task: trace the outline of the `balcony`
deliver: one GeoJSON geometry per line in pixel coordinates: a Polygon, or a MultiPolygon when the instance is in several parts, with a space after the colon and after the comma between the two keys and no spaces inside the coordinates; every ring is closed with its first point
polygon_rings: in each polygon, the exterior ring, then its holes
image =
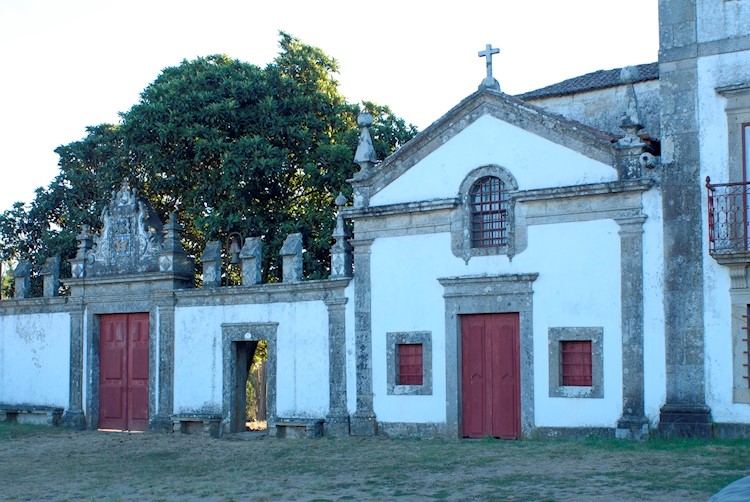
{"type": "Polygon", "coordinates": [[[748,206],[750,182],[742,182],[718,184],[711,184],[710,177],[706,177],[706,185],[708,196],[708,218],[709,252],[719,263],[729,265],[735,263],[750,262],[750,254],[748,250],[748,206]]]}

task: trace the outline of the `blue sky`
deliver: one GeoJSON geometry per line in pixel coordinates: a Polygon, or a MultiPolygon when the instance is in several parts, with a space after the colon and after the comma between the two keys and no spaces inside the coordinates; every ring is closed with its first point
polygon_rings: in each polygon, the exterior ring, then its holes
{"type": "Polygon", "coordinates": [[[31,201],[36,187],[47,186],[57,173],[56,147],[83,138],[86,126],[118,122],[118,115],[136,103],[140,92],[155,79],[163,68],[178,65],[182,60],[219,53],[264,67],[278,52],[278,30],[282,30],[320,48],[340,62],[340,91],[351,101],[367,100],[389,105],[396,114],[423,129],[476,89],[485,74],[485,63],[476,55],[488,42],[502,51],[493,58],[493,71],[503,90],[513,95],[593,71],[656,61],[658,53],[657,0],[566,0],[502,0],[441,3],[423,0],[364,2],[353,0],[260,2],[253,0],[0,0],[0,50],[4,71],[0,83],[0,160],[4,179],[0,186],[0,211],[9,209],[14,201],[31,201]]]}

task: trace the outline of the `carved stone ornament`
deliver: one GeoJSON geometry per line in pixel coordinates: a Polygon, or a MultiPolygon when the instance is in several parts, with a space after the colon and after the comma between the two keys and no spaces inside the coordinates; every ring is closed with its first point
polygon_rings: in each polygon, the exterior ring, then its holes
{"type": "Polygon", "coordinates": [[[159,270],[158,256],[163,247],[163,227],[162,223],[146,199],[138,197],[136,190],[130,188],[128,180],[124,179],[120,191],[113,191],[111,202],[102,212],[101,219],[103,226],[100,235],[94,237],[95,247],[87,257],[87,276],[96,276],[150,272],[155,272],[159,270]]]}

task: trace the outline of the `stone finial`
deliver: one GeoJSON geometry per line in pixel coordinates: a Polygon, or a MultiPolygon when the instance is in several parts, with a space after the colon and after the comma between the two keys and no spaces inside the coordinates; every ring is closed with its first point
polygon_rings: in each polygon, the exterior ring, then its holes
{"type": "Polygon", "coordinates": [[[632,179],[641,178],[643,161],[641,157],[647,145],[638,134],[643,128],[640,119],[637,98],[634,85],[639,79],[639,72],[637,67],[630,66],[622,69],[620,75],[620,81],[626,85],[626,108],[622,116],[620,127],[626,134],[615,143],[618,149],[616,163],[620,179],[632,179]]]}
{"type": "Polygon", "coordinates": [[[71,272],[72,278],[82,278],[86,277],[87,262],[92,251],[94,240],[94,236],[90,233],[90,229],[89,225],[82,225],[80,234],[76,237],[79,242],[76,257],[70,261],[71,265],[71,272]]]}
{"type": "Polygon", "coordinates": [[[42,268],[41,273],[43,276],[43,297],[53,297],[58,295],[61,259],[60,255],[56,255],[56,256],[48,258],[42,268]]]}
{"type": "Polygon", "coordinates": [[[247,237],[239,254],[242,265],[242,285],[253,285],[262,283],[262,242],[260,237],[247,237]]]}
{"type": "Polygon", "coordinates": [[[294,233],[287,236],[280,251],[280,255],[282,258],[282,264],[283,282],[300,282],[302,278],[303,267],[302,262],[302,233],[294,233]]]}
{"type": "Polygon", "coordinates": [[[177,220],[177,216],[175,212],[169,214],[169,221],[164,227],[164,240],[162,249],[159,255],[159,271],[168,273],[187,274],[192,275],[195,265],[194,260],[188,256],[183,247],[180,240],[180,233],[183,228],[177,220]]]}
{"type": "Polygon", "coordinates": [[[639,79],[639,72],[637,67],[632,66],[621,69],[620,79],[622,83],[627,85],[626,92],[626,109],[622,117],[620,127],[625,131],[627,139],[637,138],[638,131],[643,128],[639,114],[637,98],[634,87],[634,83],[639,79]]]}
{"type": "Polygon", "coordinates": [[[370,127],[373,123],[373,116],[367,113],[363,113],[358,116],[358,124],[361,129],[358,146],[355,153],[354,162],[360,166],[360,171],[356,173],[354,179],[357,180],[368,177],[371,173],[372,169],[377,162],[377,157],[369,130],[370,127]]]}
{"type": "Polygon", "coordinates": [[[201,259],[203,266],[203,287],[219,287],[221,284],[221,243],[218,241],[210,241],[207,244],[201,259]]]}
{"type": "Polygon", "coordinates": [[[492,76],[492,56],[495,54],[499,54],[500,50],[497,48],[493,48],[491,44],[486,44],[485,50],[478,52],[478,57],[486,57],[486,76],[482,81],[478,90],[487,89],[501,91],[499,82],[492,76]]]}
{"type": "Polygon", "coordinates": [[[93,243],[93,236],[90,232],[90,228],[88,224],[84,224],[81,229],[81,233],[76,237],[79,242],[78,247],[76,258],[85,259],[88,251],[92,249],[93,243]]]}
{"type": "Polygon", "coordinates": [[[13,272],[13,274],[15,281],[15,286],[14,299],[21,299],[28,298],[30,294],[30,276],[31,264],[29,260],[20,260],[17,264],[13,272]]]}
{"type": "Polygon", "coordinates": [[[334,230],[333,235],[335,242],[331,250],[331,278],[352,277],[352,247],[349,241],[350,236],[345,224],[342,211],[347,202],[347,198],[341,193],[335,198],[335,203],[338,207],[336,228],[334,230]]]}

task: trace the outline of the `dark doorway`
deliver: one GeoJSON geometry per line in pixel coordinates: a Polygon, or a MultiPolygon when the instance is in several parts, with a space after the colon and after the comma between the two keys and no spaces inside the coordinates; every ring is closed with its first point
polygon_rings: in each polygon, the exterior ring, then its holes
{"type": "Polygon", "coordinates": [[[235,357],[235,368],[231,417],[230,432],[243,432],[249,430],[266,430],[267,409],[266,372],[267,344],[265,340],[259,341],[243,341],[233,342],[235,357]]]}
{"type": "Polygon", "coordinates": [[[507,439],[515,439],[521,436],[520,395],[520,333],[519,316],[516,312],[508,314],[482,314],[461,316],[461,345],[462,433],[464,437],[477,438],[489,436],[507,439]]]}
{"type": "Polygon", "coordinates": [[[99,428],[106,429],[137,431],[147,431],[149,423],[149,313],[135,313],[133,314],[113,314],[100,316],[99,401],[99,428]]]}

